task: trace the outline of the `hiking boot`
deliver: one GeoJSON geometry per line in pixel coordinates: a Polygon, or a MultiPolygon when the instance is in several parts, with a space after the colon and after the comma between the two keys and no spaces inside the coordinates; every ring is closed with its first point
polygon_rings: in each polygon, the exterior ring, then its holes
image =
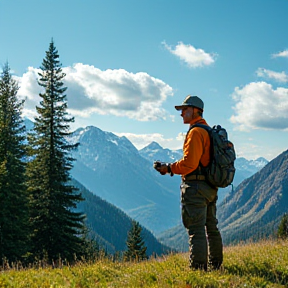
{"type": "Polygon", "coordinates": [[[207,264],[193,263],[191,263],[190,266],[191,269],[196,270],[202,270],[207,271],[207,264]]]}
{"type": "Polygon", "coordinates": [[[219,270],[221,266],[222,262],[210,262],[209,265],[209,269],[212,270],[219,270]]]}

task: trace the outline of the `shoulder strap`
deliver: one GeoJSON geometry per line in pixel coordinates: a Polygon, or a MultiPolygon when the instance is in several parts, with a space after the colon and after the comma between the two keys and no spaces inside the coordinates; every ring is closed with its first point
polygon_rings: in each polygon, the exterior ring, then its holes
{"type": "Polygon", "coordinates": [[[189,128],[188,132],[195,127],[203,128],[204,129],[205,129],[209,134],[212,129],[210,126],[198,123],[199,124],[194,124],[189,128]]]}
{"type": "MultiPolygon", "coordinates": [[[[191,126],[187,132],[186,136],[186,138],[191,129],[195,128],[196,127],[202,128],[206,130],[208,132],[209,138],[210,140],[210,133],[212,129],[210,126],[198,123],[196,123],[191,126]]],[[[201,162],[200,161],[198,167],[194,172],[193,170],[192,175],[195,172],[200,175],[203,175],[203,172],[200,172],[205,169],[201,162]],[[196,171],[197,169],[197,173],[196,171]]],[[[210,155],[213,155],[211,154],[212,152],[212,146],[210,143],[210,155]]],[[[192,173],[188,174],[189,175],[192,173]]],[[[210,160],[211,162],[211,159],[210,160]]]]}

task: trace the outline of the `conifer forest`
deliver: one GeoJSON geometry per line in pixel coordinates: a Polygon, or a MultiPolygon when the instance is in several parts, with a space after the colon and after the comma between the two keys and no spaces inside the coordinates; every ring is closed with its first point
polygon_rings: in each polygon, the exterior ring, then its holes
{"type": "Polygon", "coordinates": [[[72,150],[77,148],[77,143],[68,143],[67,138],[70,134],[70,124],[75,120],[67,114],[66,88],[62,81],[65,76],[62,70],[58,52],[52,39],[40,68],[38,83],[42,89],[42,93],[38,94],[41,100],[39,106],[36,106],[36,116],[34,120],[34,128],[26,134],[24,122],[21,117],[24,101],[17,98],[18,84],[13,78],[8,62],[4,65],[0,80],[0,201],[1,205],[0,214],[0,265],[5,261],[10,262],[21,261],[21,263],[30,263],[38,259],[45,259],[49,264],[58,259],[64,259],[70,263],[76,257],[84,256],[92,245],[87,236],[87,230],[84,224],[84,214],[75,210],[77,203],[84,200],[76,188],[72,185],[69,172],[73,166],[72,150]]]}

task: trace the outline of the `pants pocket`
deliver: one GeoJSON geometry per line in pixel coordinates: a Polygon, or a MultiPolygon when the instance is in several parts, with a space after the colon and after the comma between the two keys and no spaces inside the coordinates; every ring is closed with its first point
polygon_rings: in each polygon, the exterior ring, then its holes
{"type": "Polygon", "coordinates": [[[188,204],[192,202],[193,202],[193,197],[194,199],[198,192],[198,187],[197,183],[188,184],[183,182],[180,186],[181,196],[181,203],[184,204],[188,204]]]}

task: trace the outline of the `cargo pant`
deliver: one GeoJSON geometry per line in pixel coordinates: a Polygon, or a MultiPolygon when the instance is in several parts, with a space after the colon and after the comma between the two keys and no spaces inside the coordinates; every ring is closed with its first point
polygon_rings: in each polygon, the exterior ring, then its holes
{"type": "Polygon", "coordinates": [[[223,247],[221,235],[217,227],[218,221],[216,217],[217,188],[213,188],[204,181],[184,181],[181,185],[182,222],[185,228],[187,229],[189,237],[190,263],[190,268],[202,269],[207,270],[208,259],[209,257],[209,267],[212,269],[218,269],[221,265],[223,261],[223,247]]]}

